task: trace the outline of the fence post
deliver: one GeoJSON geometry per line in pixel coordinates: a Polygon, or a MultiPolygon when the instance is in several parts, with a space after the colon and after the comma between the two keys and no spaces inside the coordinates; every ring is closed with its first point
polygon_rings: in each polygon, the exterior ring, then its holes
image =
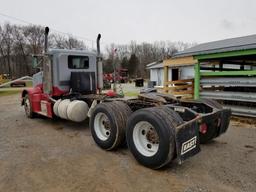
{"type": "Polygon", "coordinates": [[[167,93],[168,93],[168,82],[167,84],[168,80],[168,66],[164,66],[164,92],[167,93]]]}

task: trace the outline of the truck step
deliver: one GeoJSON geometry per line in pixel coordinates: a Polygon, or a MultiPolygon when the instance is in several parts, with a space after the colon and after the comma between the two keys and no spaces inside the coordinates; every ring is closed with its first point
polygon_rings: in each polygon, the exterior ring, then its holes
{"type": "Polygon", "coordinates": [[[45,116],[47,116],[47,113],[40,111],[41,112],[36,112],[39,114],[45,116]]]}

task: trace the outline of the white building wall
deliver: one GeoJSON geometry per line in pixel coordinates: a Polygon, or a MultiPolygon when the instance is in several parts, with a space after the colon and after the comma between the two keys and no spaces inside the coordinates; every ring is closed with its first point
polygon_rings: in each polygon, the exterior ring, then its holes
{"type": "Polygon", "coordinates": [[[157,81],[157,79],[156,70],[154,69],[150,69],[150,81],[157,81]]]}
{"type": "Polygon", "coordinates": [[[161,86],[163,86],[164,78],[164,69],[162,68],[157,68],[155,69],[150,69],[150,81],[155,81],[156,83],[156,85],[161,86]]]}
{"type": "Polygon", "coordinates": [[[184,67],[181,67],[180,70],[180,78],[178,79],[189,79],[194,78],[194,66],[188,66],[184,67]]]}
{"type": "Polygon", "coordinates": [[[158,80],[157,85],[160,86],[164,86],[164,68],[160,68],[162,69],[158,69],[158,80]]]}
{"type": "Polygon", "coordinates": [[[172,81],[172,69],[170,68],[168,68],[168,80],[171,81],[172,81]]]}
{"type": "MultiPolygon", "coordinates": [[[[194,78],[194,66],[186,66],[184,67],[180,67],[179,70],[179,79],[189,79],[194,78]]],[[[171,81],[172,81],[172,68],[168,68],[168,80],[171,81]]]]}
{"type": "MultiPolygon", "coordinates": [[[[150,81],[155,81],[157,86],[163,86],[164,84],[164,68],[159,68],[155,69],[150,69],[150,81]]],[[[194,66],[187,66],[185,67],[180,67],[179,70],[179,79],[189,79],[194,78],[194,66]]],[[[168,80],[171,81],[172,81],[172,69],[170,68],[168,68],[168,80]]]]}

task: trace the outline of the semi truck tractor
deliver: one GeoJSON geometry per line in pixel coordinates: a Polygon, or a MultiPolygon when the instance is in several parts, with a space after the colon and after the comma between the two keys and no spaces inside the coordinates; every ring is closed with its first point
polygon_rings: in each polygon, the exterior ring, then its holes
{"type": "Polygon", "coordinates": [[[97,52],[80,50],[48,49],[48,38],[49,28],[45,27],[45,47],[44,54],[38,57],[42,64],[42,71],[33,75],[33,88],[27,88],[22,91],[21,96],[26,115],[29,119],[38,116],[45,116],[49,118],[60,118],[81,123],[88,117],[92,137],[97,145],[106,151],[116,150],[121,146],[127,145],[134,158],[141,164],[152,169],[158,169],[170,163],[175,159],[180,163],[199,152],[201,143],[206,143],[226,132],[229,125],[231,113],[230,109],[224,109],[218,102],[211,100],[186,100],[178,99],[168,94],[156,93],[158,92],[140,94],[135,98],[129,99],[117,97],[115,94],[102,94],[103,82],[102,57],[100,51],[100,41],[101,35],[99,34],[97,38],[97,52]]]}

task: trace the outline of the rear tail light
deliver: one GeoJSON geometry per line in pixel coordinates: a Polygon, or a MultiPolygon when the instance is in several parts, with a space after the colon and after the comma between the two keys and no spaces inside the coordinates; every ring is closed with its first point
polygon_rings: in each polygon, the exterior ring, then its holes
{"type": "Polygon", "coordinates": [[[199,131],[203,134],[205,134],[206,133],[208,128],[206,123],[204,123],[200,125],[199,131]]]}

